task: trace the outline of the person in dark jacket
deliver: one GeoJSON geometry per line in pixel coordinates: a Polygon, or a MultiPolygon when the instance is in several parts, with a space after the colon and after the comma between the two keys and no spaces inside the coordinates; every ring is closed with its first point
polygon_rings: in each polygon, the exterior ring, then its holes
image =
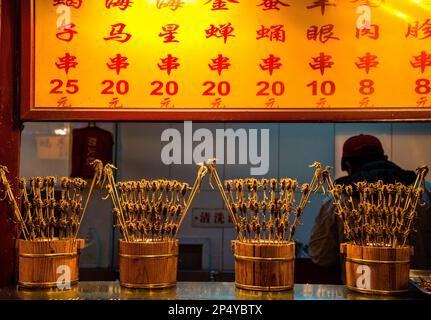
{"type": "MultiPolygon", "coordinates": [[[[364,181],[371,183],[381,180],[386,184],[392,184],[400,182],[406,185],[414,184],[416,177],[416,172],[405,170],[388,160],[381,143],[376,137],[369,135],[357,135],[346,140],[343,146],[343,153],[341,161],[342,170],[347,171],[348,175],[339,178],[333,183],[337,184],[352,185],[357,182],[364,181]]],[[[341,264],[343,260],[340,254],[340,243],[345,242],[343,227],[341,222],[336,214],[333,198],[328,194],[315,221],[309,243],[308,253],[315,264],[325,267],[340,267],[344,271],[344,264],[341,264]]],[[[418,206],[415,230],[418,232],[413,233],[410,241],[414,248],[414,254],[411,261],[411,267],[415,269],[431,269],[431,199],[429,190],[425,190],[423,197],[424,205],[418,206]]]]}

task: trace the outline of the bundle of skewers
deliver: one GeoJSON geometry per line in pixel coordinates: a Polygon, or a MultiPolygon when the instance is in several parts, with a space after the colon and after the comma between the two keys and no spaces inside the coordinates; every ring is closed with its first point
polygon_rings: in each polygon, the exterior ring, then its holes
{"type": "Polygon", "coordinates": [[[259,179],[253,178],[229,180],[225,181],[224,188],[215,169],[215,160],[210,160],[207,165],[212,177],[215,181],[237,232],[239,241],[245,242],[262,243],[277,243],[292,242],[297,226],[301,224],[300,220],[309,201],[310,195],[321,187],[323,182],[321,178],[322,169],[319,163],[316,162],[310,166],[316,168],[312,181],[299,186],[297,181],[289,178],[278,179],[259,179]],[[294,206],[296,202],[295,197],[296,193],[301,193],[301,198],[298,205],[294,206]]]}
{"type": "Polygon", "coordinates": [[[13,221],[18,225],[21,235],[24,240],[36,241],[60,239],[76,239],[80,226],[82,222],[94,187],[100,180],[102,173],[103,165],[98,159],[91,164],[95,167],[95,172],[91,186],[84,205],[84,194],[88,182],[80,178],[74,178],[62,177],[60,180],[61,196],[56,198],[55,191],[58,186],[56,177],[52,176],[41,177],[37,176],[32,177],[28,180],[25,178],[20,178],[18,184],[19,194],[16,198],[7,177],[8,170],[5,166],[0,166],[0,192],[4,193],[2,200],[7,199],[13,207],[14,211],[13,221]]]}
{"type": "Polygon", "coordinates": [[[206,166],[201,166],[199,170],[198,175],[192,188],[188,184],[173,180],[160,179],[154,180],[144,180],[115,182],[113,170],[115,167],[108,163],[104,168],[104,183],[107,193],[105,199],[111,198],[113,205],[113,212],[116,222],[115,226],[119,228],[121,234],[122,240],[130,242],[155,241],[162,241],[175,240],[181,225],[192,202],[200,187],[202,180],[206,174],[206,166]]]}
{"type": "Polygon", "coordinates": [[[384,184],[381,180],[371,183],[364,181],[349,185],[342,185],[333,183],[328,170],[323,171],[323,176],[328,188],[334,199],[334,203],[337,209],[337,215],[341,219],[347,241],[355,245],[398,248],[408,246],[409,238],[414,229],[418,206],[421,206],[421,199],[425,189],[424,180],[429,168],[424,166],[417,169],[417,175],[415,183],[408,186],[398,182],[393,184],[384,184]]]}

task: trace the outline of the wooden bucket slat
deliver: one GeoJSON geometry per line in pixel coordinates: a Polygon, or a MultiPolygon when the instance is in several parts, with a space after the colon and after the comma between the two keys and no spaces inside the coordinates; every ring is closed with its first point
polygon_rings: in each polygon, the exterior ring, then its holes
{"type": "Polygon", "coordinates": [[[78,283],[79,271],[79,250],[84,247],[85,241],[82,239],[69,239],[67,240],[35,241],[19,240],[17,241],[19,271],[18,276],[18,283],[20,287],[29,288],[53,288],[57,287],[57,281],[62,274],[57,273],[58,266],[68,266],[70,271],[70,280],[72,285],[78,283]]]}
{"type": "Polygon", "coordinates": [[[407,291],[408,287],[410,263],[410,256],[412,252],[411,247],[400,248],[378,247],[370,247],[347,244],[345,248],[346,260],[346,284],[349,289],[365,293],[376,294],[393,294],[407,291]],[[366,278],[367,271],[360,272],[362,268],[369,268],[369,286],[365,285],[366,281],[361,281],[366,278]],[[362,276],[358,284],[358,278],[362,276]]]}
{"type": "Polygon", "coordinates": [[[179,244],[178,240],[172,241],[148,242],[128,242],[120,240],[119,248],[120,268],[120,284],[125,287],[130,288],[166,288],[176,285],[179,244]]]}
{"type": "Polygon", "coordinates": [[[235,258],[235,282],[237,287],[242,289],[264,291],[282,291],[292,289],[294,285],[294,269],[295,245],[293,242],[280,244],[246,243],[235,240],[231,242],[235,258]]]}

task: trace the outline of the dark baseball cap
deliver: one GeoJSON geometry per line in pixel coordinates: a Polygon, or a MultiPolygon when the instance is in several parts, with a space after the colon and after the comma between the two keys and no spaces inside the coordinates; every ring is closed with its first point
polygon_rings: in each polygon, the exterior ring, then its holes
{"type": "Polygon", "coordinates": [[[362,134],[353,136],[346,140],[343,146],[343,153],[342,158],[353,158],[370,156],[377,155],[384,155],[384,151],[381,143],[379,139],[371,135],[367,135],[362,134]]]}

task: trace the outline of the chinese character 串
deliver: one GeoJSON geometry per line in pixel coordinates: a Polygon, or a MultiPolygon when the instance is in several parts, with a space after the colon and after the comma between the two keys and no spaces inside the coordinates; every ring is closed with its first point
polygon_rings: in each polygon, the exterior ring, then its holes
{"type": "Polygon", "coordinates": [[[281,1],[277,0],[262,0],[260,4],[256,5],[259,6],[263,6],[262,10],[266,11],[267,10],[279,10],[281,9],[277,6],[280,5],[290,7],[290,5],[281,1]]]}
{"type": "Polygon", "coordinates": [[[112,7],[117,7],[121,10],[124,11],[134,3],[129,0],[105,0],[105,6],[108,10],[109,9],[112,7]]]}
{"type": "Polygon", "coordinates": [[[67,25],[61,26],[63,27],[59,30],[64,30],[62,31],[57,33],[56,36],[58,39],[64,41],[69,42],[73,40],[74,35],[78,33],[77,31],[73,30],[72,30],[76,25],[72,23],[67,25]]]}
{"type": "Polygon", "coordinates": [[[428,38],[431,36],[431,24],[430,19],[425,19],[427,20],[420,25],[419,26],[419,21],[415,21],[414,25],[413,25],[409,23],[407,32],[405,36],[406,37],[411,36],[417,38],[418,38],[419,32],[420,31],[421,31],[423,36],[418,40],[420,40],[428,38]]]}
{"type": "Polygon", "coordinates": [[[178,0],[157,0],[157,1],[156,5],[158,9],[163,9],[161,8],[167,7],[171,9],[172,11],[176,11],[178,8],[182,8],[184,3],[184,1],[178,0]]]}
{"type": "Polygon", "coordinates": [[[180,42],[177,40],[176,40],[175,36],[178,32],[176,31],[179,29],[179,25],[175,24],[168,24],[164,26],[162,26],[162,31],[163,29],[164,33],[159,33],[159,37],[164,37],[164,43],[176,42],[180,42]]]}
{"type": "Polygon", "coordinates": [[[171,54],[167,54],[169,55],[165,58],[162,58],[160,59],[162,63],[160,64],[158,64],[159,69],[162,70],[166,70],[169,76],[172,70],[176,70],[178,69],[180,65],[178,62],[178,58],[177,57],[173,57],[171,54]]]}
{"type": "Polygon", "coordinates": [[[318,7],[322,8],[321,9],[321,13],[323,16],[325,12],[325,8],[328,6],[336,6],[336,4],[332,3],[330,3],[330,0],[317,0],[313,2],[313,4],[306,7],[308,9],[312,9],[318,7]]]}
{"type": "Polygon", "coordinates": [[[217,70],[218,74],[221,75],[222,70],[227,70],[231,65],[232,64],[228,63],[229,59],[228,57],[223,57],[220,53],[217,58],[213,59],[211,59],[212,63],[213,64],[208,64],[209,68],[213,71],[217,70]]]}
{"type": "Polygon", "coordinates": [[[77,9],[79,9],[80,8],[82,4],[82,0],[53,0],[53,6],[63,5],[76,8],[77,9]]]}
{"type": "Polygon", "coordinates": [[[377,56],[372,54],[368,52],[364,55],[366,56],[358,57],[359,61],[360,62],[355,62],[355,66],[356,65],[358,69],[364,69],[367,74],[369,73],[370,68],[376,68],[379,63],[377,60],[377,56]]]}
{"type": "Polygon", "coordinates": [[[227,24],[222,24],[217,27],[215,25],[211,24],[210,28],[206,30],[206,38],[214,37],[219,38],[223,38],[225,44],[227,41],[228,37],[236,37],[232,33],[234,30],[230,22],[227,24]]]}
{"type": "Polygon", "coordinates": [[[128,58],[119,54],[118,54],[113,58],[109,58],[110,61],[111,62],[106,64],[109,69],[111,70],[115,70],[117,74],[118,76],[121,70],[122,69],[126,69],[129,65],[128,61],[127,63],[128,58]]]}
{"type": "Polygon", "coordinates": [[[230,9],[227,7],[227,2],[234,3],[239,3],[239,1],[237,0],[210,0],[205,3],[206,4],[212,2],[212,6],[211,10],[213,11],[220,10],[226,10],[230,9]]]}
{"type": "Polygon", "coordinates": [[[360,28],[362,29],[356,28],[356,38],[366,36],[371,39],[376,40],[379,38],[379,26],[377,25],[372,24],[369,28],[360,28]]]}
{"type": "Polygon", "coordinates": [[[272,76],[273,71],[277,69],[280,69],[282,65],[280,62],[281,59],[278,57],[276,57],[272,54],[270,54],[268,58],[264,59],[262,59],[263,62],[264,63],[259,65],[260,67],[263,71],[269,71],[269,74],[272,76]]]}
{"type": "Polygon", "coordinates": [[[127,33],[123,33],[124,29],[125,29],[126,25],[122,23],[119,23],[111,25],[110,37],[107,37],[103,39],[106,40],[112,40],[117,41],[122,43],[126,42],[131,38],[131,34],[127,33]]]}
{"type": "Polygon", "coordinates": [[[410,61],[410,64],[415,68],[420,68],[422,74],[423,73],[424,73],[426,67],[427,67],[431,66],[431,54],[427,54],[425,51],[421,51],[420,55],[416,56],[413,56],[414,60],[410,61]]]}
{"type": "Polygon", "coordinates": [[[255,38],[258,40],[263,38],[267,38],[271,41],[276,41],[285,42],[286,35],[285,34],[284,25],[273,25],[269,27],[265,27],[263,24],[260,29],[256,31],[258,37],[255,38]]]}
{"type": "Polygon", "coordinates": [[[330,39],[339,40],[341,40],[339,38],[334,36],[333,30],[334,26],[333,24],[326,24],[328,25],[324,25],[319,28],[318,26],[311,26],[307,31],[307,39],[310,40],[315,40],[319,39],[320,42],[325,43],[330,39]]]}
{"type": "Polygon", "coordinates": [[[309,63],[310,67],[314,70],[320,70],[321,75],[323,75],[325,71],[326,68],[331,68],[334,63],[334,62],[331,61],[332,57],[333,56],[327,55],[326,55],[322,52],[316,57],[312,57],[313,62],[309,63]]]}
{"type": "Polygon", "coordinates": [[[69,70],[69,69],[74,68],[78,65],[78,61],[77,63],[76,58],[77,60],[76,56],[73,56],[68,53],[66,53],[64,57],[58,57],[58,62],[55,62],[55,66],[56,65],[58,69],[64,69],[66,74],[68,74],[69,70]]]}

